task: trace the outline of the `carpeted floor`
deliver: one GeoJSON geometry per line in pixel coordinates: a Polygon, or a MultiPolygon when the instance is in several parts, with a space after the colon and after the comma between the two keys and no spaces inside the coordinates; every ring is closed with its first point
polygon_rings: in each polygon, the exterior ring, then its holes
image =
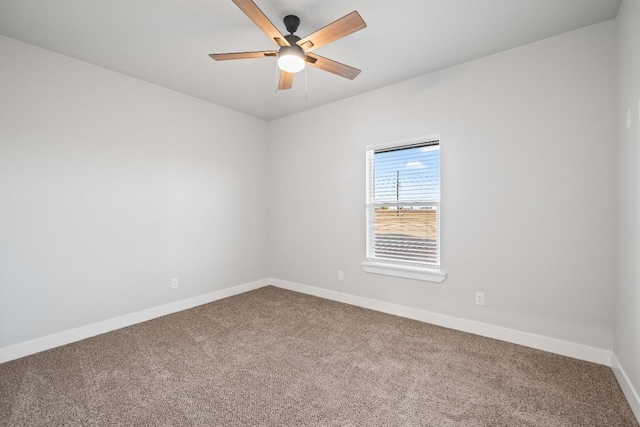
{"type": "Polygon", "coordinates": [[[0,426],[104,426],[121,425],[152,426],[431,426],[438,427],[461,426],[602,426],[613,427],[638,426],[611,370],[607,367],[275,288],[268,287],[78,342],[0,365],[0,426]]]}

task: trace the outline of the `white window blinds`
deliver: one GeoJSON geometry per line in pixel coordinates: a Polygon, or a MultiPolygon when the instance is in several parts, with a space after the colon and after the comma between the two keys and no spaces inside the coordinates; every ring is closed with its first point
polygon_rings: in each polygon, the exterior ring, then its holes
{"type": "Polygon", "coordinates": [[[409,265],[419,265],[437,269],[440,263],[439,232],[440,182],[440,158],[439,141],[435,140],[367,151],[367,259],[372,260],[381,260],[409,265]]]}

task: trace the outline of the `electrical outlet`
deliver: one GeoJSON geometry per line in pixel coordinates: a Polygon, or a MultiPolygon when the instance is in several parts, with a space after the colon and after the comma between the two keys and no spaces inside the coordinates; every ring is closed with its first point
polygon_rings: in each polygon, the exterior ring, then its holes
{"type": "Polygon", "coordinates": [[[343,281],[344,281],[344,272],[342,271],[338,271],[338,280],[343,281]]]}
{"type": "Polygon", "coordinates": [[[481,292],[476,292],[475,295],[475,304],[480,306],[484,306],[485,304],[485,294],[481,292]]]}
{"type": "Polygon", "coordinates": [[[179,286],[179,282],[178,278],[173,278],[171,282],[171,289],[177,289],[179,286]]]}

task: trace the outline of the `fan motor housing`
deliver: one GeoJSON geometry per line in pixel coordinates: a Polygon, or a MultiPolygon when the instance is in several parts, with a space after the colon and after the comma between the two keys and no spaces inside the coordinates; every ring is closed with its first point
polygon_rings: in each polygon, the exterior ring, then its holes
{"type": "Polygon", "coordinates": [[[300,37],[291,34],[284,37],[289,42],[290,46],[284,46],[279,49],[278,55],[284,55],[288,53],[303,57],[305,56],[305,52],[297,43],[300,39],[300,37]]]}
{"type": "Polygon", "coordinates": [[[284,36],[291,46],[298,46],[297,43],[300,39],[301,38],[295,35],[292,34],[284,36]]]}

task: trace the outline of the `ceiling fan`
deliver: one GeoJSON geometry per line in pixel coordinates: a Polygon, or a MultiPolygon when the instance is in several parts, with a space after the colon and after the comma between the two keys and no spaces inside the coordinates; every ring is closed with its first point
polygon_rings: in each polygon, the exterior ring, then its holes
{"type": "Polygon", "coordinates": [[[279,46],[280,50],[213,54],[208,55],[216,61],[225,60],[272,57],[277,57],[277,62],[280,70],[278,90],[291,89],[295,73],[301,71],[308,64],[322,70],[353,80],[362,71],[352,67],[315,54],[310,52],[322,46],[365,28],[366,24],[357,11],[352,12],[302,39],[294,34],[297,30],[301,20],[295,15],[287,15],[283,20],[289,35],[283,36],[252,0],[232,0],[261,30],[279,46]]]}

